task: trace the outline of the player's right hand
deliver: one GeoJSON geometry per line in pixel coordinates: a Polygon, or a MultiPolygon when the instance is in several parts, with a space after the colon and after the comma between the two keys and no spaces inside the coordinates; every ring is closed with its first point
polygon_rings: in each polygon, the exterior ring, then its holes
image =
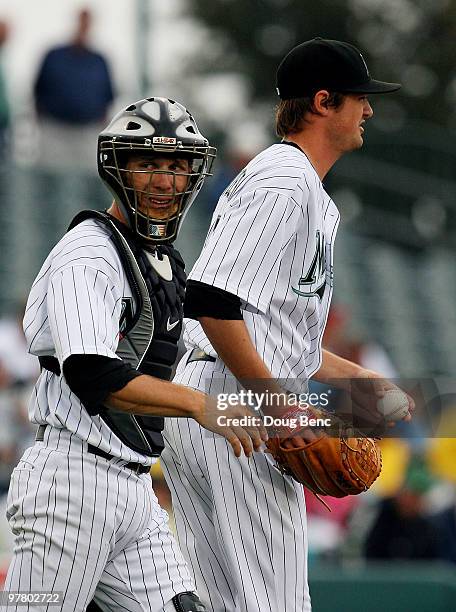
{"type": "MultiPolygon", "coordinates": [[[[379,399],[383,398],[386,392],[390,390],[402,391],[407,397],[409,405],[409,412],[401,419],[406,422],[411,421],[415,408],[415,403],[412,397],[390,380],[371,370],[363,369],[357,376],[357,378],[351,380],[350,393],[352,404],[353,419],[360,423],[365,427],[383,427],[385,423],[384,417],[379,412],[377,407],[379,399]]],[[[386,425],[389,428],[396,426],[396,421],[386,421],[386,425]]]]}
{"type": "Polygon", "coordinates": [[[266,429],[262,423],[261,417],[253,412],[246,406],[241,404],[230,406],[222,411],[217,406],[213,398],[207,397],[206,403],[203,411],[194,417],[197,422],[203,427],[211,431],[224,437],[231,445],[236,456],[239,457],[244,453],[249,458],[254,451],[259,451],[264,443],[268,440],[268,435],[266,429]],[[240,419],[243,417],[248,417],[248,425],[243,425],[237,424],[232,421],[240,419]]]}

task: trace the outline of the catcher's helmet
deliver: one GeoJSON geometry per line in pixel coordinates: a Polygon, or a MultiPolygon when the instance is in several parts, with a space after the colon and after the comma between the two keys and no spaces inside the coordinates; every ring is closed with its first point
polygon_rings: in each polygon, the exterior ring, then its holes
{"type": "Polygon", "coordinates": [[[150,243],[170,242],[175,239],[182,221],[210,172],[217,150],[210,146],[208,140],[201,134],[193,117],[185,107],[173,100],[157,97],[151,97],[133,103],[116,115],[109,124],[100,134],[98,140],[98,171],[101,178],[112,192],[132,230],[143,239],[150,243]],[[151,179],[154,174],[164,172],[160,170],[132,170],[127,168],[128,160],[135,156],[141,157],[184,158],[189,160],[189,170],[185,174],[188,178],[185,191],[176,191],[176,175],[184,172],[165,172],[174,176],[174,187],[173,196],[178,205],[168,218],[154,218],[148,209],[139,206],[139,194],[152,195],[151,179]],[[150,175],[148,186],[140,192],[134,189],[131,176],[135,171],[150,175]]]}

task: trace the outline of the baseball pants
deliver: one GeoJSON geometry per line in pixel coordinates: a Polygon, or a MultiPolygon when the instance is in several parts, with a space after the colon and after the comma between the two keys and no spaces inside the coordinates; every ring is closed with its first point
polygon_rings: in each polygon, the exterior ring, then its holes
{"type": "MultiPolygon", "coordinates": [[[[27,450],[12,474],[8,498],[7,514],[15,539],[14,555],[7,576],[5,591],[60,593],[61,606],[30,604],[30,609],[69,612],[82,612],[93,598],[103,611],[162,612],[175,610],[171,600],[177,593],[195,590],[189,571],[168,527],[167,513],[158,505],[149,474],[137,475],[120,460],[108,460],[86,452],[86,443],[67,431],[48,427],[43,440],[27,450]]],[[[11,611],[24,612],[29,609],[28,605],[9,605],[0,607],[1,612],[11,611]]]]}
{"type": "MultiPolygon", "coordinates": [[[[269,455],[255,452],[252,458],[236,458],[230,446],[224,439],[201,428],[196,422],[186,419],[166,419],[165,434],[166,447],[160,459],[172,497],[179,544],[192,569],[201,600],[215,612],[310,612],[311,608],[307,579],[307,547],[306,514],[303,488],[276,468],[269,455]]],[[[206,391],[221,390],[221,379],[212,378],[211,373],[218,363],[194,362],[178,370],[175,381],[206,391]]]]}

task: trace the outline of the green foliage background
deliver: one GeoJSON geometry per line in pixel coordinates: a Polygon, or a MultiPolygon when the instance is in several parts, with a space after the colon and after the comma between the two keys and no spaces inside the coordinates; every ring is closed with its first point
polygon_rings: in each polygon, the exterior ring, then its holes
{"type": "Polygon", "coordinates": [[[456,0],[188,0],[189,11],[210,28],[213,47],[205,56],[200,58],[198,70],[205,72],[216,71],[239,72],[248,78],[252,102],[268,101],[274,98],[274,84],[271,79],[281,58],[293,45],[316,36],[346,40],[361,48],[374,78],[403,82],[403,88],[397,98],[407,111],[409,119],[456,127],[456,0]]]}

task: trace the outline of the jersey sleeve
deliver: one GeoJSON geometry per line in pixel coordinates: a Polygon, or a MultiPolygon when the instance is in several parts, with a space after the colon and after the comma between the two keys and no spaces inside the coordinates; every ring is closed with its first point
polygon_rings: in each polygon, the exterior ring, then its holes
{"type": "Polygon", "coordinates": [[[115,352],[118,341],[120,304],[114,293],[112,279],[98,269],[83,265],[73,265],[57,271],[50,277],[47,298],[47,306],[49,321],[57,358],[62,366],[66,358],[73,354],[91,354],[117,358],[115,352]]]}
{"type": "Polygon", "coordinates": [[[286,246],[294,235],[299,211],[298,206],[289,198],[282,194],[265,190],[257,190],[243,195],[230,201],[213,221],[200,256],[188,278],[214,286],[238,296],[242,301],[265,313],[276,282],[278,269],[286,246]]]}

